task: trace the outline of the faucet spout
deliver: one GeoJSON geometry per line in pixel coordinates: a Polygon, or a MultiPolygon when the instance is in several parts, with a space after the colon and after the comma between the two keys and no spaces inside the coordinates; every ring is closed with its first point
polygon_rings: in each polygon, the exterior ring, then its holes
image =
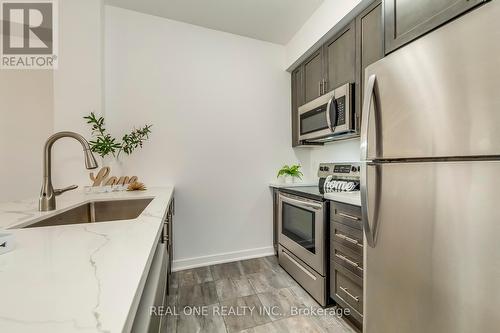
{"type": "Polygon", "coordinates": [[[65,191],[77,188],[76,185],[63,189],[54,189],[52,185],[51,158],[52,145],[58,140],[65,137],[72,138],[78,141],[82,145],[85,159],[85,165],[87,169],[94,169],[98,167],[97,162],[92,152],[89,144],[84,137],[77,133],[67,131],[63,131],[54,134],[48,138],[44,146],[43,169],[43,179],[39,202],[39,211],[48,211],[56,209],[56,202],[55,197],[65,191]]]}

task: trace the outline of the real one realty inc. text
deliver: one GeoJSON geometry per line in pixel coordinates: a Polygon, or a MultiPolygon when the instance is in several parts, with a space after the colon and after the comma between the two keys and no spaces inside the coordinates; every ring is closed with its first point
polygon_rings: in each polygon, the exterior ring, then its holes
{"type": "Polygon", "coordinates": [[[235,306],[213,305],[206,305],[202,306],[150,306],[150,316],[176,316],[181,315],[192,316],[245,316],[257,314],[260,315],[267,315],[275,317],[284,316],[294,316],[298,315],[305,316],[334,316],[341,317],[350,315],[350,310],[334,307],[329,308],[311,307],[303,307],[291,306],[288,308],[284,308],[277,306],[235,306]]]}

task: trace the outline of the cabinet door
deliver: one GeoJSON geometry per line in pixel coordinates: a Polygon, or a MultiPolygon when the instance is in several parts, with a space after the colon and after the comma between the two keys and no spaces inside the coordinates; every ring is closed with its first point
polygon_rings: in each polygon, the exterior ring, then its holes
{"type": "Polygon", "coordinates": [[[488,0],[384,0],[385,14],[385,54],[389,53],[413,40],[438,27],[450,20],[478,5],[488,0]]]}
{"type": "Polygon", "coordinates": [[[322,52],[322,48],[313,54],[303,65],[304,69],[304,93],[305,95],[304,104],[312,100],[313,100],[321,95],[321,83],[324,77],[323,75],[322,52]]]}
{"type": "Polygon", "coordinates": [[[155,333],[159,332],[160,328],[161,317],[158,313],[160,307],[165,305],[165,288],[167,280],[166,263],[165,257],[166,253],[166,244],[159,240],[151,265],[138,308],[135,317],[132,329],[131,330],[132,333],[155,333]],[[152,308],[157,314],[151,314],[152,308]]]}
{"type": "Polygon", "coordinates": [[[328,92],[346,83],[355,83],[355,26],[354,21],[333,38],[325,45],[325,64],[327,73],[326,92],[328,92]]]}
{"type": "Polygon", "coordinates": [[[168,215],[167,235],[166,247],[168,255],[167,272],[168,282],[166,286],[166,295],[170,295],[170,286],[173,260],[173,228],[175,209],[175,198],[172,198],[169,207],[167,217],[168,215]]]}
{"type": "Polygon", "coordinates": [[[303,91],[304,91],[303,80],[303,67],[301,66],[295,70],[291,74],[291,93],[292,101],[291,105],[292,109],[291,111],[292,135],[292,147],[300,146],[298,131],[299,122],[298,119],[298,107],[304,104],[303,91]]]}
{"type": "Polygon", "coordinates": [[[382,1],[378,0],[371,5],[356,18],[356,46],[357,44],[356,61],[357,77],[356,81],[355,98],[356,128],[359,132],[360,127],[360,123],[364,94],[365,72],[366,67],[384,57],[383,23],[382,16],[382,1]]]}
{"type": "Polygon", "coordinates": [[[279,191],[277,188],[273,188],[273,246],[276,254],[278,250],[278,222],[279,202],[279,198],[278,200],[279,195],[279,191]]]}

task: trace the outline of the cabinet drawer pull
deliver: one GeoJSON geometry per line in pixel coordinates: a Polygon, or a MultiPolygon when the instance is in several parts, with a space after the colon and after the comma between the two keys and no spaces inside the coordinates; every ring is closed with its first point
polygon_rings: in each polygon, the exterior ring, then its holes
{"type": "Polygon", "coordinates": [[[340,289],[346,294],[350,297],[357,302],[359,302],[359,296],[353,296],[348,290],[348,288],[343,288],[345,287],[340,286],[340,289]]]}
{"type": "Polygon", "coordinates": [[[361,271],[363,271],[363,268],[360,267],[359,264],[351,260],[344,256],[337,253],[336,252],[335,256],[354,267],[360,270],[361,271]]]}
{"type": "Polygon", "coordinates": [[[353,244],[358,245],[358,246],[363,247],[363,244],[362,244],[357,240],[340,233],[336,233],[335,235],[340,238],[353,244]]]}
{"type": "Polygon", "coordinates": [[[337,212],[338,215],[342,217],[357,221],[360,221],[360,218],[352,215],[346,214],[341,212],[337,212]]]}

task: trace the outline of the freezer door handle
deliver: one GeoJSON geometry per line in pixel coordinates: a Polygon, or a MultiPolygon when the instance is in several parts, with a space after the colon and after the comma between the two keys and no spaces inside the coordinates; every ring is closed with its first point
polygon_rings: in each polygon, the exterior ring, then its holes
{"type": "Polygon", "coordinates": [[[364,163],[361,167],[361,175],[360,188],[362,211],[363,227],[367,242],[370,247],[374,248],[376,245],[377,232],[379,203],[381,195],[381,183],[382,181],[381,166],[375,163],[364,163]],[[373,210],[371,209],[370,192],[371,186],[374,186],[374,201],[373,210]],[[370,177],[368,174],[370,168],[374,168],[374,176],[370,177]],[[373,211],[373,216],[369,216],[371,211],[373,211]]]}
{"type": "Polygon", "coordinates": [[[378,127],[380,122],[378,121],[379,115],[379,109],[378,88],[376,75],[372,74],[369,78],[365,90],[365,95],[363,100],[361,137],[361,160],[366,161],[370,159],[369,154],[369,122],[371,118],[372,102],[374,103],[374,125],[375,134],[374,132],[375,144],[375,159],[380,156],[382,151],[381,142],[382,142],[379,138],[380,129],[378,127]]]}

